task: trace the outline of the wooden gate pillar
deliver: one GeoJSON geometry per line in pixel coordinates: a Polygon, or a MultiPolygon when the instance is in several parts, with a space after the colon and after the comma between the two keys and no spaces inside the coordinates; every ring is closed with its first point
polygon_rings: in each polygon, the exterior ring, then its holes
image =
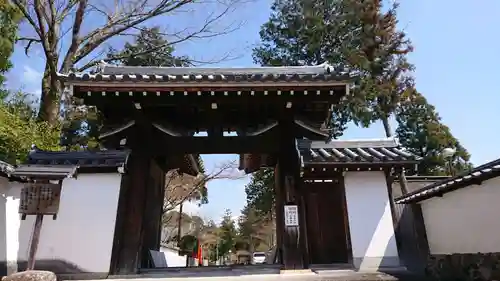
{"type": "Polygon", "coordinates": [[[277,240],[280,251],[281,261],[285,269],[304,269],[305,265],[304,261],[305,237],[306,233],[301,226],[304,222],[301,221],[301,210],[302,206],[299,194],[299,184],[301,183],[300,172],[300,162],[299,155],[292,132],[291,126],[287,126],[287,124],[280,124],[282,131],[280,135],[281,141],[281,150],[278,156],[278,163],[275,170],[276,213],[277,227],[277,240]],[[285,211],[286,205],[295,207],[291,207],[287,209],[297,214],[291,217],[297,218],[298,226],[291,221],[286,222],[285,211]]]}
{"type": "Polygon", "coordinates": [[[150,147],[147,142],[150,140],[152,126],[143,120],[140,120],[131,131],[127,139],[127,144],[131,151],[127,164],[127,171],[122,180],[120,195],[117,211],[117,219],[111,261],[110,274],[124,275],[137,273],[142,258],[143,250],[142,252],[144,229],[145,226],[144,219],[146,209],[147,191],[147,187],[151,185],[150,172],[152,161],[152,157],[150,147]]]}

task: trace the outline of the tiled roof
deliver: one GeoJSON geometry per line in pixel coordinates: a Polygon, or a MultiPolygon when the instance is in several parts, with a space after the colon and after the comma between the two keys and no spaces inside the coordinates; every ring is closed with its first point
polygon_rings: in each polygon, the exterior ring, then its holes
{"type": "Polygon", "coordinates": [[[446,193],[478,183],[495,177],[500,176],[500,159],[482,165],[468,172],[463,173],[457,176],[433,183],[419,190],[409,193],[406,195],[396,198],[395,202],[399,204],[408,203],[416,203],[436,196],[440,196],[446,193]]]}
{"type": "Polygon", "coordinates": [[[398,142],[394,139],[380,139],[376,140],[334,140],[328,143],[321,141],[298,140],[298,147],[305,165],[310,164],[375,164],[417,164],[420,158],[400,148],[398,142]]]}
{"type": "Polygon", "coordinates": [[[59,74],[60,78],[69,81],[124,81],[137,82],[142,81],[146,82],[151,81],[162,82],[215,82],[219,81],[236,82],[274,82],[313,81],[345,81],[350,78],[343,73],[336,72],[332,66],[325,63],[317,66],[274,67],[234,68],[209,68],[187,67],[139,67],[121,66],[103,65],[96,74],[81,73],[59,74]]]}
{"type": "Polygon", "coordinates": [[[24,178],[42,178],[54,180],[60,180],[72,177],[76,174],[78,166],[72,165],[21,165],[16,168],[12,175],[17,177],[24,178]]]}
{"type": "MultiPolygon", "coordinates": [[[[126,150],[114,150],[92,151],[56,151],[58,152],[35,150],[30,153],[26,164],[37,165],[50,165],[54,166],[61,165],[74,165],[79,167],[79,172],[82,172],[82,168],[111,168],[126,167],[127,162],[130,151],[126,150]]],[[[194,175],[198,174],[200,164],[197,158],[192,155],[184,155],[174,159],[173,161],[179,164],[182,172],[194,175]]]]}
{"type": "Polygon", "coordinates": [[[106,151],[64,151],[52,152],[36,150],[29,154],[27,164],[36,165],[76,165],[82,168],[109,167],[121,167],[126,164],[129,153],[129,151],[108,150],[106,151]]]}

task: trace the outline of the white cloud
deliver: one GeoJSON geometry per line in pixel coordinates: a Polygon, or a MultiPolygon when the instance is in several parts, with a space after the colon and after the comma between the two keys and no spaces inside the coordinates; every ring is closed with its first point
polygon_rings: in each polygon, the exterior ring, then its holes
{"type": "Polygon", "coordinates": [[[34,85],[39,85],[41,81],[42,77],[42,72],[40,72],[27,65],[24,65],[23,70],[23,76],[21,80],[24,83],[29,86],[34,85]]]}

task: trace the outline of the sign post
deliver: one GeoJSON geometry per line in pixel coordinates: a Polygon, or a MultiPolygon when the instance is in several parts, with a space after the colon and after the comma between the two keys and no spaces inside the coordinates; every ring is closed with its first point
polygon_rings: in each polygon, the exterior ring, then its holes
{"type": "Polygon", "coordinates": [[[36,218],[29,248],[29,252],[27,270],[33,270],[35,265],[35,258],[39,242],[41,229],[44,215],[52,215],[54,220],[56,218],[59,207],[61,188],[62,183],[60,181],[59,184],[43,183],[27,183],[22,190],[19,211],[24,221],[27,215],[36,215],[36,218]]]}

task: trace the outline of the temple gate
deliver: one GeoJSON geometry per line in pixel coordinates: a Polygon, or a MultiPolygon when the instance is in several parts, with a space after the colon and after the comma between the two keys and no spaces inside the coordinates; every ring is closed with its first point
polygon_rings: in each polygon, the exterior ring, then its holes
{"type": "Polygon", "coordinates": [[[334,73],[333,68],[326,64],[312,67],[272,67],[231,69],[213,68],[173,68],[102,66],[97,74],[70,74],[61,76],[75,97],[82,98],[85,104],[97,106],[104,118],[105,128],[102,135],[103,144],[110,149],[128,148],[131,152],[128,167],[129,183],[120,196],[111,271],[113,275],[135,273],[147,257],[147,250],[160,247],[158,238],[161,208],[159,184],[151,183],[162,179],[159,172],[173,168],[172,159],[194,154],[219,153],[237,153],[241,155],[241,168],[250,173],[262,167],[276,167],[277,225],[277,239],[280,255],[279,259],[286,269],[300,269],[307,266],[307,232],[303,224],[284,226],[284,205],[297,206],[298,214],[303,214],[303,207],[299,194],[301,160],[295,139],[303,138],[323,140],[328,136],[320,128],[329,117],[330,105],[337,102],[348,90],[348,78],[334,73]],[[195,132],[207,131],[208,137],[194,137],[195,132]],[[223,137],[223,131],[237,132],[237,136],[223,137]]]}
{"type": "MultiPolygon", "coordinates": [[[[391,141],[325,144],[328,135],[326,125],[331,115],[331,105],[339,101],[349,91],[349,78],[339,74],[328,64],[318,66],[239,68],[196,68],[128,67],[103,65],[96,74],[72,74],[60,76],[74,96],[82,99],[86,105],[96,106],[105,118],[101,142],[109,149],[126,149],[130,151],[126,173],[127,181],[120,191],[110,274],[135,274],[139,268],[148,266],[148,250],[160,248],[160,224],[164,173],[170,169],[179,168],[180,163],[188,163],[187,172],[196,173],[196,159],[198,154],[240,153],[240,168],[249,174],[263,167],[275,167],[275,178],[278,260],[285,269],[303,269],[312,264],[339,263],[363,264],[363,257],[351,248],[367,242],[359,237],[351,237],[349,224],[363,226],[359,216],[349,215],[348,210],[359,210],[360,206],[349,205],[346,193],[344,178],[346,171],[368,171],[373,169],[389,175],[394,168],[411,167],[417,162],[413,156],[400,150],[391,141]],[[206,137],[194,136],[198,132],[208,132],[206,137]],[[236,132],[238,136],[223,136],[227,132],[236,132]]],[[[387,199],[387,192],[380,202],[387,199]]]]}

